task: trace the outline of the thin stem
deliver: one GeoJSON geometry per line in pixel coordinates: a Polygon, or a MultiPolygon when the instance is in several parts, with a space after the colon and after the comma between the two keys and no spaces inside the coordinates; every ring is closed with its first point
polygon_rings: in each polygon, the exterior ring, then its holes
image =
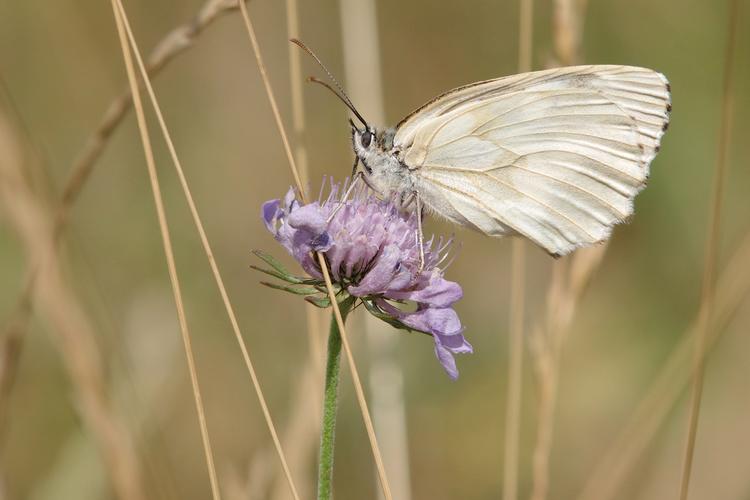
{"type": "Polygon", "coordinates": [[[318,252],[317,256],[323,275],[329,298],[332,304],[334,313],[340,332],[344,348],[351,373],[356,394],[370,443],[379,479],[385,500],[392,500],[391,488],[387,476],[368,407],[361,382],[344,326],[344,319],[339,309],[330,276],[325,259],[322,253],[318,252]]]}
{"type": "Polygon", "coordinates": [[[45,204],[29,183],[28,172],[23,169],[25,159],[15,129],[0,112],[0,206],[9,223],[14,225],[28,257],[30,267],[39,269],[39,286],[34,289],[33,300],[55,340],[74,392],[75,406],[83,424],[98,447],[103,464],[111,479],[113,496],[121,500],[142,500],[146,498],[138,458],[130,430],[119,418],[113,407],[106,382],[105,365],[98,343],[99,337],[94,329],[92,321],[65,276],[64,266],[54,249],[51,217],[45,204]]]}
{"type": "MultiPolygon", "coordinates": [[[[306,123],[303,95],[303,85],[301,52],[296,45],[289,43],[289,66],[291,97],[291,104],[293,129],[296,139],[294,154],[299,170],[301,184],[306,186],[309,182],[309,171],[307,157],[307,150],[302,139],[305,131],[306,123]]],[[[306,308],[306,320],[310,350],[310,358],[315,370],[322,374],[323,370],[322,361],[322,342],[323,338],[321,309],[307,303],[306,308]]],[[[286,0],[287,20],[287,38],[292,39],[298,39],[300,35],[298,4],[297,0],[286,0]]]]}
{"type": "MultiPolygon", "coordinates": [[[[518,471],[520,428],[520,415],[522,391],[523,345],[523,325],[525,286],[525,251],[524,242],[520,239],[515,239],[512,244],[511,267],[511,299],[509,321],[509,358],[505,438],[504,463],[503,500],[515,500],[518,496],[518,471]]],[[[519,51],[518,56],[519,72],[526,72],[531,70],[531,55],[533,20],[533,0],[520,0],[519,37],[519,51]]]]}
{"type": "MultiPolygon", "coordinates": [[[[386,500],[392,500],[392,496],[374,429],[355,362],[348,342],[343,320],[338,305],[325,258],[319,251],[316,255],[322,271],[327,291],[338,325],[347,357],[358,402],[370,443],[380,483],[386,500]]],[[[238,0],[246,27],[266,91],[274,116],[277,127],[283,142],[287,158],[297,187],[303,202],[307,200],[304,187],[301,182],[295,161],[290,148],[288,138],[277,106],[250,17],[246,7],[242,1],[238,0]]]]}
{"type": "Polygon", "coordinates": [[[562,332],[551,322],[559,319],[562,299],[567,282],[565,265],[567,261],[553,263],[552,276],[548,289],[546,322],[532,331],[530,338],[533,365],[537,376],[538,396],[536,441],[532,457],[532,487],[529,499],[534,500],[544,500],[548,489],[549,471],[549,456],[551,448],[554,417],[559,375],[559,365],[560,351],[557,347],[562,345],[560,337],[562,332]]]}
{"type": "MultiPolygon", "coordinates": [[[[305,389],[315,393],[310,396],[301,396],[297,398],[299,409],[303,413],[312,411],[317,415],[321,413],[320,403],[316,395],[322,387],[324,368],[323,336],[324,338],[323,317],[324,311],[310,304],[304,304],[309,349],[308,356],[308,366],[300,373],[299,377],[310,377],[308,381],[300,380],[299,384],[306,386],[305,389]]],[[[295,44],[289,43],[288,47],[292,121],[294,136],[294,157],[297,162],[302,185],[309,185],[309,174],[307,150],[304,139],[306,124],[303,87],[305,80],[302,75],[302,53],[295,44]]],[[[296,470],[307,470],[313,455],[309,453],[309,446],[313,446],[317,439],[318,419],[307,419],[304,425],[302,419],[294,419],[287,425],[289,438],[295,437],[288,442],[296,443],[294,448],[288,450],[288,457],[291,467],[296,470]]],[[[300,24],[298,0],[286,0],[287,26],[287,39],[300,39],[300,24]]],[[[271,498],[285,498],[279,492],[271,498]]],[[[298,484],[304,491],[304,484],[298,484]]]]}
{"type": "Polygon", "coordinates": [[[212,492],[213,500],[220,500],[220,493],[218,483],[203,405],[186,317],[174,256],[153,154],[143,107],[140,97],[132,56],[128,47],[127,36],[125,30],[125,15],[122,6],[118,4],[118,0],[111,1],[128,77],[133,95],[133,100],[150,179],[168,269],[176,305],[182,338],[184,345],[194,399],[196,406],[212,492]]]}
{"type": "MultiPolygon", "coordinates": [[[[333,493],[333,474],[336,420],[338,404],[338,392],[342,341],[335,315],[332,314],[328,342],[327,360],[325,371],[325,378],[322,425],[319,458],[317,500],[331,500],[333,493]]],[[[354,298],[351,297],[339,304],[342,319],[345,320],[354,303],[354,298]]]]}
{"type": "Polygon", "coordinates": [[[283,144],[286,156],[292,171],[293,176],[303,202],[307,201],[304,188],[296,162],[292,153],[291,148],[281,117],[267,73],[266,67],[263,61],[262,56],[253,25],[246,6],[243,0],[238,0],[244,22],[254,53],[268,99],[271,106],[277,128],[279,131],[283,144]]]}
{"type": "Polygon", "coordinates": [[[520,0],[519,27],[519,49],[518,56],[519,72],[526,72],[531,71],[532,65],[533,26],[533,0],[520,0]]]}
{"type": "Polygon", "coordinates": [[[512,242],[511,269],[511,294],[510,317],[509,354],[508,381],[505,434],[503,500],[515,500],[518,496],[517,478],[518,474],[518,460],[520,432],[520,414],[522,391],[523,339],[523,319],[525,288],[524,272],[525,264],[525,253],[522,240],[517,239],[512,242]]]}
{"type": "MultiPolygon", "coordinates": [[[[70,173],[64,187],[54,220],[53,241],[56,249],[67,223],[69,214],[93,171],[96,163],[105,149],[110,139],[129,111],[132,103],[132,93],[129,86],[109,104],[96,128],[89,136],[70,169],[70,173]]],[[[15,373],[22,346],[22,341],[28,326],[33,309],[32,296],[35,291],[35,284],[39,270],[37,266],[29,269],[14,309],[0,336],[0,356],[8,361],[0,364],[0,434],[4,431],[8,411],[7,400],[14,383],[15,373]]],[[[238,8],[235,0],[207,0],[192,19],[168,32],[155,46],[147,58],[146,65],[149,76],[153,76],[162,71],[171,61],[194,45],[201,34],[208,26],[223,15],[238,8]]]]}
{"type": "MultiPolygon", "coordinates": [[[[607,249],[607,243],[579,250],[572,256],[552,263],[552,275],[548,288],[545,314],[528,334],[532,364],[536,373],[537,391],[537,414],[536,437],[532,457],[532,482],[529,500],[546,500],[550,486],[550,462],[554,436],[562,350],[579,301],[589,281],[597,269],[607,249]]],[[[566,65],[573,64],[581,59],[580,48],[586,0],[554,0],[553,5],[553,49],[559,64],[566,65]]]]}
{"type": "MultiPolygon", "coordinates": [[[[0,335],[0,449],[4,448],[7,437],[7,433],[11,396],[16,380],[21,352],[23,348],[24,338],[30,322],[33,305],[33,289],[23,291],[10,317],[0,335]]],[[[37,264],[34,269],[39,269],[37,264]]]]}
{"type": "Polygon", "coordinates": [[[273,441],[293,497],[298,500],[299,496],[292,479],[291,474],[257,376],[241,333],[238,322],[225,287],[206,233],[195,203],[182,167],[149,78],[123,7],[120,0],[116,0],[124,22],[124,27],[131,45],[147,91],[178,176],[205,253],[232,327],[234,334],[239,346],[262,410],[267,425],[273,441]]]}
{"type": "MultiPolygon", "coordinates": [[[[394,355],[400,336],[390,334],[385,323],[368,314],[364,316],[363,326],[368,352],[369,367],[367,381],[373,420],[377,430],[394,496],[400,500],[412,500],[407,421],[403,387],[403,372],[394,355]]],[[[339,10],[344,76],[347,94],[370,123],[387,123],[384,101],[382,62],[378,19],[388,10],[376,0],[339,0],[339,10]]]]}
{"type": "MultiPolygon", "coordinates": [[[[63,191],[55,228],[56,232],[64,225],[68,214],[93,170],[95,163],[99,159],[112,135],[129,111],[132,101],[132,90],[128,88],[112,101],[102,117],[98,126],[89,137],[74,163],[63,191]]],[[[152,78],[168,65],[171,61],[194,45],[201,33],[212,23],[223,15],[238,8],[234,0],[207,0],[191,20],[171,30],[153,48],[146,61],[147,72],[152,78]]],[[[140,83],[138,89],[143,90],[140,83]]]]}
{"type": "MultiPolygon", "coordinates": [[[[294,157],[298,164],[301,184],[306,186],[309,181],[309,172],[306,149],[302,137],[304,133],[306,124],[303,96],[303,90],[302,63],[301,59],[302,53],[296,45],[289,43],[288,47],[289,53],[289,72],[291,95],[291,103],[293,130],[296,137],[295,152],[294,157]]],[[[296,39],[300,38],[299,16],[297,0],[286,0],[287,22],[287,38],[296,39]]]]}
{"type": "MultiPolygon", "coordinates": [[[[682,336],[679,344],[671,353],[651,382],[647,391],[630,415],[626,424],[596,462],[596,466],[588,471],[586,481],[579,495],[575,497],[579,500],[608,500],[615,497],[641,459],[648,446],[655,442],[654,437],[667,419],[691,378],[691,354],[693,349],[692,340],[697,332],[699,319],[695,318],[682,336]]],[[[714,312],[703,354],[707,357],[716,345],[750,292],[750,231],[730,258],[717,282],[714,312]]]]}
{"type": "Polygon", "coordinates": [[[719,132],[717,157],[714,170],[711,211],[707,235],[698,332],[696,334],[694,372],[691,399],[689,423],[685,449],[679,499],[686,500],[688,495],[704,382],[706,338],[712,322],[715,294],[715,279],[718,250],[722,203],[726,172],[726,161],[729,143],[732,113],[732,84],[734,69],[734,56],[739,20],[739,0],[728,0],[729,5],[727,42],[725,53],[721,119],[719,132]]]}

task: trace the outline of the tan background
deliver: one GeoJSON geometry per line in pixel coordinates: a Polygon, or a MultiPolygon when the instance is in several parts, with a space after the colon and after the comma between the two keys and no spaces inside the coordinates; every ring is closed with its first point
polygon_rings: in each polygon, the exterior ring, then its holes
{"type": "MultiPolygon", "coordinates": [[[[642,65],[664,72],[673,89],[672,124],[652,169],[649,186],[637,199],[634,221],[616,230],[611,245],[580,306],[564,349],[551,469],[551,499],[574,499],[696,315],[698,305],[712,171],[716,152],[726,20],[725,2],[662,0],[598,1],[591,1],[586,14],[582,58],[586,62],[642,65]]],[[[299,298],[260,287],[250,249],[261,248],[292,263],[266,232],[258,216],[261,202],[282,195],[292,181],[239,14],[235,12],[211,25],[192,48],[157,77],[156,89],[275,418],[282,425],[296,414],[292,395],[308,351],[304,311],[299,298]]],[[[209,493],[194,408],[142,152],[132,115],[114,136],[75,208],[64,248],[69,279],[93,319],[106,362],[110,390],[126,423],[137,424],[147,488],[154,498],[204,499],[209,493]]],[[[462,284],[466,296],[457,307],[476,352],[458,359],[461,378],[453,384],[442,372],[427,338],[398,332],[398,363],[403,367],[413,499],[498,498],[501,487],[507,356],[509,243],[458,230],[463,249],[447,275],[462,284]]],[[[4,112],[23,125],[38,158],[27,166],[40,193],[59,193],[72,162],[112,97],[127,83],[109,2],[88,0],[9,0],[0,3],[0,75],[17,114],[3,101],[4,112]]],[[[385,0],[377,3],[387,117],[390,124],[437,93],[467,82],[513,73],[517,66],[518,6],[512,1],[412,2],[385,0]]],[[[48,324],[35,320],[26,336],[4,431],[2,487],[7,498],[110,498],[105,475],[71,401],[72,390],[48,324]]],[[[245,480],[270,440],[168,157],[154,125],[154,139],[220,477],[225,487],[245,480]]],[[[750,399],[747,392],[750,312],[745,303],[735,314],[709,361],[692,498],[750,499],[750,399]]],[[[745,2],[738,43],[733,129],[721,240],[720,270],[750,228],[750,172],[747,167],[750,125],[748,6],[745,2]]],[[[685,394],[618,491],[617,499],[663,499],[676,495],[686,419],[685,394]]],[[[309,129],[305,134],[315,190],[323,174],[345,177],[352,162],[345,109],[319,88],[304,88],[309,129]]],[[[376,487],[369,448],[348,375],[344,372],[335,479],[338,499],[374,498],[376,487]]],[[[291,125],[284,2],[252,1],[250,7],[285,121],[291,125]]],[[[338,4],[329,2],[301,2],[301,36],[343,80],[338,4]]],[[[131,1],[125,5],[144,51],[200,7],[199,0],[131,1]]],[[[0,320],[11,313],[23,282],[26,253],[9,223],[0,224],[0,320]]],[[[536,403],[534,377],[526,361],[520,486],[523,497],[529,490],[536,403]]],[[[540,321],[552,261],[539,250],[529,249],[528,323],[540,321]]],[[[535,2],[534,68],[551,64],[551,0],[535,2]]],[[[350,332],[362,372],[367,370],[368,354],[354,317],[350,332]]],[[[450,234],[455,229],[430,221],[427,230],[450,234]]],[[[270,454],[265,466],[276,475],[278,462],[270,454]]],[[[322,74],[306,60],[303,74],[322,74]]]]}

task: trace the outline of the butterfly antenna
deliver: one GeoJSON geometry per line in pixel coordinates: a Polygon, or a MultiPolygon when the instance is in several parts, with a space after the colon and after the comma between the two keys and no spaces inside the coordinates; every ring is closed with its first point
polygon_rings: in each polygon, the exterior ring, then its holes
{"type": "Polygon", "coordinates": [[[321,84],[338,96],[364,125],[366,129],[369,127],[366,121],[358,111],[340,84],[315,53],[301,41],[293,37],[290,41],[298,46],[314,59],[325,72],[336,88],[336,90],[328,84],[314,77],[307,78],[309,81],[321,84]]]}
{"type": "MultiPolygon", "coordinates": [[[[345,104],[357,117],[364,125],[367,130],[369,127],[367,123],[352,104],[343,97],[332,87],[328,83],[321,80],[313,76],[309,76],[307,80],[308,82],[317,83],[325,87],[329,90],[345,104]]],[[[349,121],[353,126],[353,122],[349,121]]]]}

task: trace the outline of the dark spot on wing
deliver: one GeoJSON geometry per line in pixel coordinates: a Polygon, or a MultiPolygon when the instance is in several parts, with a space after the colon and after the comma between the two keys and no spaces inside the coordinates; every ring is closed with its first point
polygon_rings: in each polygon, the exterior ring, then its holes
{"type": "Polygon", "coordinates": [[[590,74],[580,74],[575,76],[572,80],[572,86],[579,88],[589,88],[591,80],[592,80],[596,77],[590,74]]]}

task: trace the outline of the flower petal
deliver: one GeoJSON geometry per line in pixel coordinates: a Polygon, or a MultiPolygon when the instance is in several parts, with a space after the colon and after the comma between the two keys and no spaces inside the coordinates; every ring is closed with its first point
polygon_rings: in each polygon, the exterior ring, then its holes
{"type": "Polygon", "coordinates": [[[277,231],[276,227],[276,223],[279,212],[280,200],[276,199],[265,202],[262,206],[261,215],[264,222],[268,231],[275,235],[277,231]]]}
{"type": "Polygon", "coordinates": [[[397,271],[397,265],[401,256],[399,248],[395,245],[387,245],[381,252],[377,259],[376,263],[373,267],[360,282],[357,286],[349,287],[348,292],[355,296],[365,296],[380,293],[385,290],[397,271]]]}
{"type": "Polygon", "coordinates": [[[461,286],[445,279],[443,271],[437,267],[451,241],[428,239],[422,248],[417,239],[417,216],[401,213],[392,200],[380,200],[365,189],[359,190],[346,200],[341,200],[341,193],[347,189],[335,183],[326,198],[322,194],[317,201],[305,205],[296,200],[296,191],[290,189],[282,200],[272,200],[263,205],[261,214],[266,227],[312,277],[321,280],[321,273],[315,254],[316,250],[324,252],[334,281],[351,295],[372,302],[385,314],[394,318],[393,325],[432,334],[437,358],[451,378],[457,378],[458,372],[454,358],[455,354],[472,352],[472,347],[463,336],[463,328],[456,312],[451,306],[462,297],[461,286]],[[408,301],[417,305],[416,311],[402,310],[399,301],[408,301]],[[418,272],[421,251],[424,250],[423,269],[418,272]],[[330,216],[337,209],[335,216],[330,216]]]}
{"type": "MultiPolygon", "coordinates": [[[[448,307],[462,298],[463,294],[461,287],[455,282],[449,281],[444,279],[439,271],[435,270],[428,283],[422,288],[404,291],[389,291],[387,297],[399,300],[410,300],[431,306],[432,307],[443,308],[448,307]]],[[[396,287],[391,287],[392,290],[396,287]]]]}
{"type": "Polygon", "coordinates": [[[324,215],[322,208],[316,204],[309,204],[300,207],[292,211],[289,215],[288,220],[291,227],[309,231],[317,236],[325,232],[327,225],[327,213],[324,215]]]}
{"type": "Polygon", "coordinates": [[[296,203],[296,194],[294,188],[290,187],[284,197],[284,206],[287,213],[292,211],[296,203]]]}
{"type": "Polygon", "coordinates": [[[463,335],[459,333],[460,334],[446,335],[435,334],[439,337],[440,343],[454,353],[459,353],[464,354],[469,353],[473,353],[473,347],[466,340],[463,335]]]}
{"type": "Polygon", "coordinates": [[[456,312],[450,308],[431,308],[425,307],[411,313],[402,313],[399,319],[406,325],[412,328],[422,331],[443,336],[451,336],[459,334],[464,330],[456,312]]]}
{"type": "Polygon", "coordinates": [[[435,354],[444,369],[452,380],[456,380],[459,374],[453,354],[448,349],[441,345],[437,339],[435,342],[435,354]]]}

